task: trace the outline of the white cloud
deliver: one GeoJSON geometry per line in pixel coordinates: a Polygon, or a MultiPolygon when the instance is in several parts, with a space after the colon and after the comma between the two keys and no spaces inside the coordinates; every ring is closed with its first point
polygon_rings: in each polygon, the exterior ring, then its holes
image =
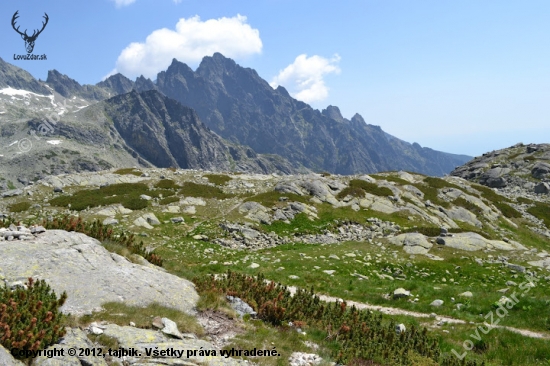
{"type": "Polygon", "coordinates": [[[205,56],[210,56],[216,52],[221,52],[225,57],[239,58],[261,53],[262,43],[258,30],[251,27],[247,22],[246,16],[238,15],[230,18],[226,17],[202,21],[198,15],[187,19],[183,18],[178,21],[175,30],[164,28],[153,31],[144,42],[133,42],[122,51],[117,60],[115,72],[119,72],[130,78],[142,75],[153,79],[158,72],[166,69],[174,58],[189,64],[196,64],[205,56]]]}
{"type": "Polygon", "coordinates": [[[340,56],[336,54],[330,59],[315,55],[308,58],[306,54],[301,54],[288,66],[275,77],[270,84],[274,88],[281,85],[288,89],[290,94],[297,99],[309,103],[323,100],[327,97],[329,88],[325,85],[324,76],[333,73],[340,74],[340,69],[337,65],[340,60],[340,56]]]}
{"type": "Polygon", "coordinates": [[[135,2],[137,0],[112,0],[116,5],[117,7],[121,7],[129,5],[135,2]]]}

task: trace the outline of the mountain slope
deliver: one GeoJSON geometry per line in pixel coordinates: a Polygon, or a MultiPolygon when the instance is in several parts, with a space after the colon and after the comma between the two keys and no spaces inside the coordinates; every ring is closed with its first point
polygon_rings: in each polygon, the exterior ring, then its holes
{"type": "Polygon", "coordinates": [[[111,98],[99,104],[104,109],[109,120],[113,121],[114,126],[125,142],[141,156],[154,165],[160,167],[175,167],[188,169],[233,170],[242,170],[267,173],[273,171],[288,173],[300,171],[283,159],[259,155],[250,149],[233,144],[229,144],[211,131],[200,121],[196,113],[191,109],[153,90],[139,93],[134,90],[132,92],[111,98]]]}
{"type": "Polygon", "coordinates": [[[330,113],[322,113],[291,97],[283,87],[274,89],[253,70],[239,66],[233,61],[216,52],[213,57],[205,57],[195,72],[185,64],[174,60],[167,70],[157,75],[157,87],[164,94],[195,109],[205,124],[225,138],[248,145],[258,152],[278,154],[292,161],[296,161],[313,170],[347,174],[392,170],[409,170],[431,175],[444,175],[455,167],[467,161],[469,157],[444,153],[411,145],[398,139],[389,139],[380,127],[367,125],[358,114],[352,121],[345,120],[333,107],[330,113]]]}

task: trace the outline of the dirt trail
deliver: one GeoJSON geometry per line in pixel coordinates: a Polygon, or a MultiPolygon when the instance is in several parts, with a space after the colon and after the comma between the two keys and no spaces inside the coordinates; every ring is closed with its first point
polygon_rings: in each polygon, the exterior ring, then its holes
{"type": "MultiPolygon", "coordinates": [[[[466,324],[467,322],[463,320],[441,315],[437,315],[434,319],[430,314],[417,312],[396,308],[369,304],[352,301],[346,301],[348,306],[354,306],[358,309],[364,309],[378,311],[388,315],[401,315],[410,316],[418,318],[432,318],[433,320],[434,326],[441,322],[452,324],[466,324]]],[[[495,325],[494,328],[502,328],[522,335],[527,337],[545,339],[550,339],[550,334],[506,326],[495,325]]],[[[335,297],[317,294],[322,301],[331,302],[341,301],[342,299],[335,297]]],[[[287,288],[293,295],[296,291],[296,287],[292,286],[288,286],[287,288]]],[[[482,323],[476,323],[477,325],[481,325],[485,327],[482,323]]]]}

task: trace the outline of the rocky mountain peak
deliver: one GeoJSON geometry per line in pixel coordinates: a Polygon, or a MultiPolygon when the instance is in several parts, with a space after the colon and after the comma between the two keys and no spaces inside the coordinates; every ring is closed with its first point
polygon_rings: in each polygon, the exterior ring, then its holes
{"type": "Polygon", "coordinates": [[[134,84],[133,88],[139,92],[151,90],[158,90],[157,86],[156,86],[152,80],[141,75],[141,76],[137,78],[134,84]]]}
{"type": "Polygon", "coordinates": [[[122,94],[130,92],[134,88],[134,83],[129,79],[123,75],[119,73],[116,74],[112,75],[105,80],[96,84],[99,88],[100,87],[106,88],[112,90],[114,95],[122,94]]]}
{"type": "Polygon", "coordinates": [[[6,62],[0,57],[0,88],[5,88],[10,87],[16,89],[25,90],[44,95],[50,95],[51,91],[41,83],[34,78],[30,73],[20,68],[6,62]]]}
{"type": "Polygon", "coordinates": [[[327,108],[322,111],[323,115],[336,121],[341,123],[345,122],[345,121],[338,107],[336,106],[329,105],[327,108]]]}

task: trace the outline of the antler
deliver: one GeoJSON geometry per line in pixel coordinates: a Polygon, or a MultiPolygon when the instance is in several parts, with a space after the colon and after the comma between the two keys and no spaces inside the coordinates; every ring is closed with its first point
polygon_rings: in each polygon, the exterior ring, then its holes
{"type": "Polygon", "coordinates": [[[12,26],[14,30],[18,33],[23,36],[26,36],[26,31],[25,29],[25,33],[20,32],[19,29],[19,25],[16,29],[16,20],[19,16],[18,15],[18,11],[16,11],[13,16],[12,19],[12,26]]]}
{"type": "Polygon", "coordinates": [[[45,17],[45,22],[43,22],[43,26],[41,30],[37,32],[37,30],[35,30],[33,34],[30,38],[34,38],[38,37],[38,36],[45,28],[49,20],[47,13],[45,13],[44,19],[45,17]]]}

